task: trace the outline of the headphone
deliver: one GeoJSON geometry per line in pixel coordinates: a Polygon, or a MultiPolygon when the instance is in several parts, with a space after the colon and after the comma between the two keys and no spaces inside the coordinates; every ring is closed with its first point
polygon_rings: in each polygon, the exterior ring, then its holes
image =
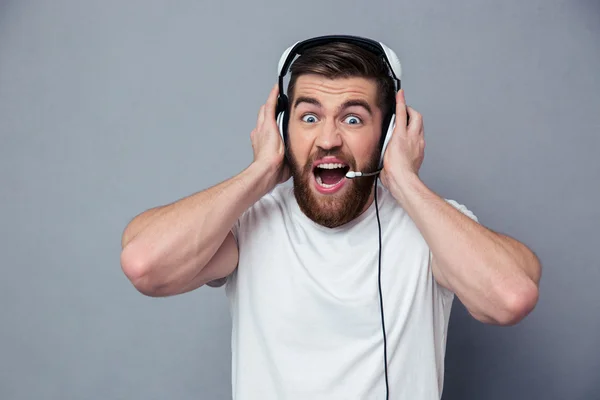
{"type": "MultiPolygon", "coordinates": [[[[278,65],[279,93],[276,108],[277,123],[282,140],[286,143],[289,117],[288,108],[290,104],[287,96],[284,92],[283,81],[297,55],[301,55],[306,50],[329,43],[340,42],[357,45],[383,59],[389,70],[390,76],[394,81],[396,94],[400,89],[402,68],[400,61],[396,53],[384,44],[368,38],[348,35],[328,35],[320,36],[297,42],[285,50],[281,56],[278,65]]],[[[377,175],[383,168],[383,158],[386,149],[395,127],[395,101],[384,119],[382,126],[382,134],[380,144],[381,151],[378,170],[370,172],[347,171],[346,177],[351,179],[356,177],[377,175]]]]}
{"type": "MultiPolygon", "coordinates": [[[[401,89],[401,64],[397,54],[381,42],[362,37],[345,35],[329,35],[316,37],[298,42],[286,49],[280,58],[278,66],[279,92],[276,108],[277,123],[282,140],[286,144],[289,115],[288,108],[290,104],[283,88],[283,80],[296,56],[302,54],[305,50],[322,45],[335,42],[341,42],[353,44],[363,48],[383,59],[395,84],[395,93],[401,89]]],[[[389,398],[388,366],[387,357],[387,345],[381,281],[381,264],[382,244],[381,223],[379,214],[377,194],[377,179],[375,179],[374,197],[379,236],[378,283],[384,353],[384,366],[386,393],[386,399],[389,398]]],[[[396,106],[395,100],[383,121],[380,145],[381,150],[378,170],[369,172],[347,171],[346,178],[352,179],[357,177],[378,175],[383,168],[383,158],[386,149],[395,127],[395,110],[396,106]]]]}

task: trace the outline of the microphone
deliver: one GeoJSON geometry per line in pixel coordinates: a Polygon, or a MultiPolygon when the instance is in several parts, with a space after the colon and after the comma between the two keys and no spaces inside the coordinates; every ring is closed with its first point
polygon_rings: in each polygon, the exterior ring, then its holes
{"type": "Polygon", "coordinates": [[[355,171],[348,171],[345,178],[352,179],[359,177],[362,177],[371,176],[379,174],[382,170],[383,169],[381,169],[376,170],[376,171],[368,173],[355,171]]]}

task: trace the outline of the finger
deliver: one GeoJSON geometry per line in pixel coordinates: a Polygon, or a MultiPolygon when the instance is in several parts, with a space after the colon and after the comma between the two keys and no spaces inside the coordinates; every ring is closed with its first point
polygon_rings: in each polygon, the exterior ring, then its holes
{"type": "Polygon", "coordinates": [[[416,134],[421,134],[423,130],[422,127],[423,122],[422,121],[422,115],[410,106],[407,106],[406,108],[409,118],[408,130],[416,134]]]}
{"type": "Polygon", "coordinates": [[[271,91],[267,100],[266,105],[265,119],[271,120],[275,121],[275,114],[277,102],[278,92],[278,83],[276,83],[273,87],[271,91]]]}
{"type": "Polygon", "coordinates": [[[263,104],[259,110],[257,121],[257,129],[260,129],[262,126],[264,122],[265,106],[263,104]]]}
{"type": "Polygon", "coordinates": [[[407,114],[405,98],[403,89],[400,89],[396,95],[396,125],[404,129],[407,125],[407,114]]]}

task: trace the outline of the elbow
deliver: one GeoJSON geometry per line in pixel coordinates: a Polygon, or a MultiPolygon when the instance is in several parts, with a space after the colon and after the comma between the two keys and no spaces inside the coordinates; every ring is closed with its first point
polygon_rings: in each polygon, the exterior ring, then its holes
{"type": "Polygon", "coordinates": [[[159,297],[160,287],[153,281],[151,271],[151,264],[149,260],[130,246],[127,246],[122,250],[120,259],[122,271],[137,291],[144,295],[151,297],[159,297]]]}
{"type": "Polygon", "coordinates": [[[539,291],[538,287],[533,281],[527,280],[525,283],[514,289],[508,290],[502,296],[501,306],[497,316],[495,318],[497,325],[508,326],[513,326],[519,323],[534,310],[539,298],[539,291]]]}

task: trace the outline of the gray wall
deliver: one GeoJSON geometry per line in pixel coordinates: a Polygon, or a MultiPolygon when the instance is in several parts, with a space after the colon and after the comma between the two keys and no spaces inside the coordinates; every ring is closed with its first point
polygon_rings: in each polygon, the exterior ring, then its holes
{"type": "Polygon", "coordinates": [[[227,399],[230,391],[229,318],[223,291],[207,288],[177,297],[157,300],[141,296],[127,281],[119,268],[120,234],[128,220],[142,210],[195,192],[236,174],[252,160],[249,133],[273,83],[280,53],[294,41],[321,34],[346,33],[376,37],[395,49],[403,61],[407,101],[424,114],[428,142],[422,179],[440,194],[467,204],[485,225],[523,240],[540,255],[544,269],[539,306],[521,325],[509,328],[489,327],[472,320],[457,301],[452,317],[447,355],[445,399],[600,399],[599,230],[600,160],[600,2],[594,1],[531,0],[442,2],[369,0],[352,5],[347,1],[253,2],[181,1],[14,1],[0,2],[0,249],[2,257],[0,284],[0,399],[227,399]]]}

